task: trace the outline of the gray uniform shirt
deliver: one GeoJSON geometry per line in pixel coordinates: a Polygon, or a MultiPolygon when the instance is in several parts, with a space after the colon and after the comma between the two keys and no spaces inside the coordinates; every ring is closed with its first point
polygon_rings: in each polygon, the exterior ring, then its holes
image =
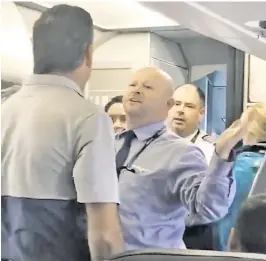
{"type": "Polygon", "coordinates": [[[83,207],[76,202],[83,203],[118,202],[118,185],[115,162],[114,136],[110,119],[104,111],[89,101],[85,100],[79,87],[73,82],[65,77],[52,75],[33,75],[25,84],[22,89],[2,104],[1,144],[2,156],[2,163],[1,167],[2,179],[1,189],[2,197],[2,257],[12,259],[16,261],[33,261],[62,260],[66,261],[87,260],[88,250],[85,232],[78,225],[78,218],[84,214],[83,207]]]}

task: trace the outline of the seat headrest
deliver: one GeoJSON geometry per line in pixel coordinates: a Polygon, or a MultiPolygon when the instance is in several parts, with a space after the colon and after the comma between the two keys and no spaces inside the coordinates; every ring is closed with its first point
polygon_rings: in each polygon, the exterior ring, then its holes
{"type": "Polygon", "coordinates": [[[225,252],[212,251],[192,250],[178,250],[156,249],[147,249],[139,251],[131,251],[127,252],[117,255],[109,260],[126,261],[163,261],[161,260],[168,261],[243,261],[266,260],[266,255],[260,254],[253,254],[225,252]]]}

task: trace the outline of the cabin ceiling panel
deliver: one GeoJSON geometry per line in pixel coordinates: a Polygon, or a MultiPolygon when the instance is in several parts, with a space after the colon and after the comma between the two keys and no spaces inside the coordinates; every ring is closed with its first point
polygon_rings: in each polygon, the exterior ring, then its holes
{"type": "Polygon", "coordinates": [[[201,2],[200,4],[205,7],[206,7],[210,10],[242,26],[247,22],[249,21],[260,20],[265,20],[266,18],[266,2],[261,1],[239,2],[235,2],[231,1],[233,2],[201,2]]]}
{"type": "Polygon", "coordinates": [[[206,38],[206,37],[200,34],[185,28],[184,29],[178,30],[160,30],[152,31],[155,33],[160,36],[168,39],[174,42],[179,43],[180,43],[185,40],[192,39],[206,38]]]}
{"type": "Polygon", "coordinates": [[[41,12],[31,9],[18,5],[16,5],[16,6],[18,10],[22,16],[24,20],[27,30],[29,34],[30,38],[32,38],[32,32],[35,21],[40,18],[41,12]]]}
{"type": "MultiPolygon", "coordinates": [[[[189,29],[206,36],[227,44],[232,46],[238,49],[266,60],[266,40],[259,37],[257,33],[253,32],[242,24],[241,26],[235,22],[231,16],[228,18],[224,18],[222,14],[219,13],[219,7],[215,12],[207,8],[207,4],[205,3],[206,6],[202,5],[201,2],[158,2],[152,1],[146,2],[142,1],[141,3],[145,6],[162,13],[163,14],[176,21],[183,26],[189,28],[189,29]]],[[[264,9],[264,3],[255,2],[256,10],[264,9]]],[[[237,16],[240,7],[235,9],[234,16],[237,16]]],[[[247,19],[254,19],[253,14],[247,17],[247,19]]],[[[248,14],[248,5],[245,10],[248,14]]],[[[212,6],[217,5],[213,1],[212,6]]],[[[255,10],[255,6],[254,8],[251,10],[255,10]]]]}
{"type": "Polygon", "coordinates": [[[165,26],[176,26],[179,24],[177,22],[157,12],[143,6],[137,2],[133,1],[121,0],[103,1],[92,0],[88,1],[62,2],[57,1],[45,2],[39,3],[50,7],[55,5],[65,3],[63,4],[75,5],[83,8],[88,11],[92,15],[95,25],[105,30],[111,30],[133,28],[149,28],[165,26]]]}
{"type": "MultiPolygon", "coordinates": [[[[34,24],[41,14],[41,12],[30,8],[19,5],[15,5],[22,16],[24,20],[26,28],[29,34],[29,36],[32,40],[32,32],[34,24]]],[[[94,31],[94,41],[97,46],[102,42],[109,39],[110,35],[110,33],[106,33],[101,31],[100,30],[95,28],[94,31]]]]}
{"type": "Polygon", "coordinates": [[[184,39],[180,45],[182,49],[187,61],[190,66],[199,65],[226,64],[228,59],[228,45],[225,44],[206,37],[204,38],[188,39],[184,39]]]}
{"type": "Polygon", "coordinates": [[[19,83],[26,77],[32,73],[33,66],[32,45],[28,33],[27,28],[20,13],[13,2],[5,2],[1,4],[1,66],[1,79],[12,82],[19,83]]]}

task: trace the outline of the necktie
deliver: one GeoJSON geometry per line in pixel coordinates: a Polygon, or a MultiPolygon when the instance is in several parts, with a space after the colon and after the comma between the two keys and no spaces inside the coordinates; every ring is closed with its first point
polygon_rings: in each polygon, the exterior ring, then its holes
{"type": "Polygon", "coordinates": [[[134,138],[136,138],[136,136],[133,130],[130,130],[125,133],[125,139],[123,145],[119,151],[117,152],[116,157],[116,165],[117,169],[121,168],[126,160],[128,156],[130,148],[131,143],[134,138]]]}

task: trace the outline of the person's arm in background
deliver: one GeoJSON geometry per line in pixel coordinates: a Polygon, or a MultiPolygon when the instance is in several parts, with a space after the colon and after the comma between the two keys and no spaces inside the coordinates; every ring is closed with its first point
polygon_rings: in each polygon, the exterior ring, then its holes
{"type": "Polygon", "coordinates": [[[86,204],[88,220],[88,240],[92,260],[102,260],[107,259],[111,256],[118,253],[123,252],[124,248],[123,238],[121,230],[118,209],[119,198],[118,185],[118,181],[115,163],[115,156],[114,135],[110,119],[104,112],[98,112],[97,113],[85,119],[79,127],[78,136],[76,143],[76,153],[77,159],[74,167],[73,174],[74,181],[77,193],[77,198],[78,202],[86,204]]]}

